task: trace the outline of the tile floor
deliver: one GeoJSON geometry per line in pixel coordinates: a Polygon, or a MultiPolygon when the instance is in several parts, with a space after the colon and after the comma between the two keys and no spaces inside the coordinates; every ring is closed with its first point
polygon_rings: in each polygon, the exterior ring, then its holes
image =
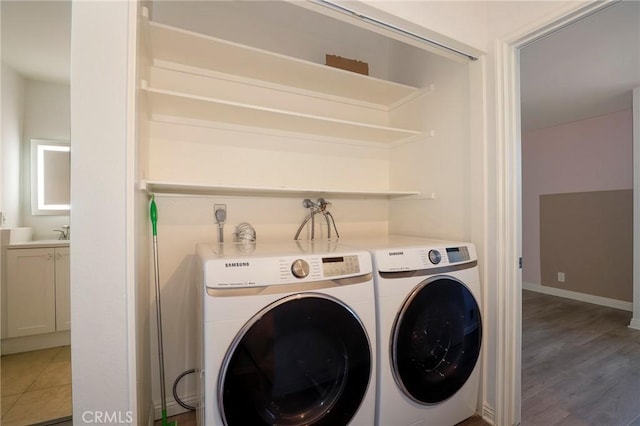
{"type": "Polygon", "coordinates": [[[54,348],[2,356],[0,360],[1,404],[1,426],[14,426],[38,423],[72,415],[71,381],[71,355],[70,346],[63,346],[54,348]]]}

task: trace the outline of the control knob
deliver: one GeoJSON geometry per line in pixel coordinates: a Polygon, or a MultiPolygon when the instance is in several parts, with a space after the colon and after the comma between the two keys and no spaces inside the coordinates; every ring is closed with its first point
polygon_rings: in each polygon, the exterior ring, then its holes
{"type": "Polygon", "coordinates": [[[432,264],[436,265],[440,263],[441,259],[441,255],[439,251],[437,250],[430,250],[428,254],[429,260],[430,260],[432,264]]]}
{"type": "Polygon", "coordinates": [[[292,263],[291,267],[291,271],[293,275],[297,278],[304,278],[308,276],[310,269],[309,264],[305,260],[301,259],[297,259],[292,263]]]}

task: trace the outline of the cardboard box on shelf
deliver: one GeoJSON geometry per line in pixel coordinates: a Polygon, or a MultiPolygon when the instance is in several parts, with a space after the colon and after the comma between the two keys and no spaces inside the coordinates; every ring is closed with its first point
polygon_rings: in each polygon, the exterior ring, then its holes
{"type": "Polygon", "coordinates": [[[335,55],[326,54],[326,65],[350,71],[366,75],[368,75],[368,63],[352,59],[345,58],[335,55]]]}

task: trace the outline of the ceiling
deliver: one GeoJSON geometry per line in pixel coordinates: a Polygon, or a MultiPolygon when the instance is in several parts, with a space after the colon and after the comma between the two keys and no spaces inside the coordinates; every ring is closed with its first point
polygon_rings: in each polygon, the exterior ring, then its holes
{"type": "Polygon", "coordinates": [[[523,130],[547,127],[632,108],[632,89],[640,86],[640,1],[622,1],[523,48],[520,53],[521,77],[521,118],[523,130]]]}
{"type": "MultiPolygon", "coordinates": [[[[640,1],[622,1],[521,49],[521,74],[522,130],[546,127],[631,108],[631,89],[640,86],[640,1]]],[[[68,82],[70,71],[71,2],[54,0],[46,1],[18,1],[2,0],[2,60],[27,78],[39,80],[68,82]]]]}
{"type": "Polygon", "coordinates": [[[30,79],[46,81],[69,82],[70,70],[71,7],[71,2],[58,0],[42,1],[26,1],[0,0],[1,20],[2,61],[10,66],[25,77],[30,79]]]}

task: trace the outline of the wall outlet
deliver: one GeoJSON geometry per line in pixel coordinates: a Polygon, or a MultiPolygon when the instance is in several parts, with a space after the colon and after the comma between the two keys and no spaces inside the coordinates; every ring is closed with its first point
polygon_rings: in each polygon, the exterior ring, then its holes
{"type": "Polygon", "coordinates": [[[560,282],[565,282],[565,273],[563,272],[558,272],[557,281],[560,282]]]}

